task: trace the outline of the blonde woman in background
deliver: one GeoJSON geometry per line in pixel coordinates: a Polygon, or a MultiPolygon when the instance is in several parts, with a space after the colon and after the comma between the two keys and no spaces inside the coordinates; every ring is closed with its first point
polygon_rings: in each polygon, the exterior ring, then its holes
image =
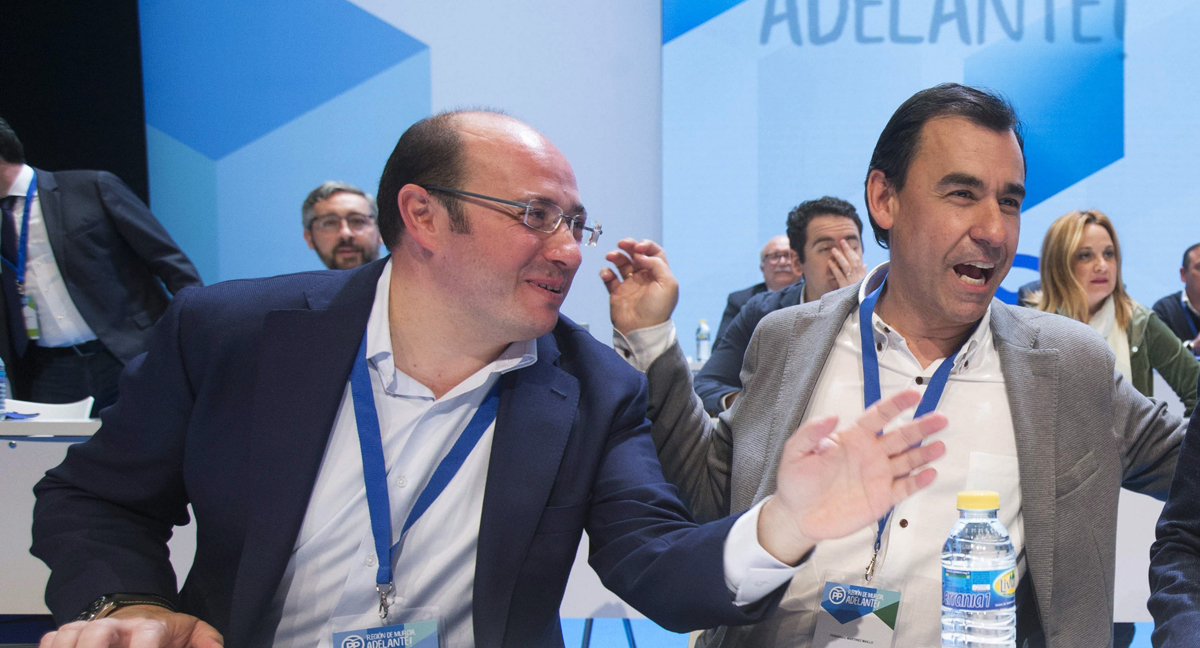
{"type": "Polygon", "coordinates": [[[1058,313],[1088,324],[1105,338],[1116,357],[1116,367],[1144,396],[1153,396],[1153,370],[1157,370],[1185,404],[1185,416],[1190,416],[1196,402],[1197,377],[1200,373],[1200,364],[1163,322],[1149,309],[1134,301],[1125,291],[1121,274],[1121,253],[1115,230],[1109,218],[1100,211],[1072,211],[1057,219],[1048,229],[1041,252],[1041,291],[1032,295],[1032,306],[1045,311],[1058,313]]]}

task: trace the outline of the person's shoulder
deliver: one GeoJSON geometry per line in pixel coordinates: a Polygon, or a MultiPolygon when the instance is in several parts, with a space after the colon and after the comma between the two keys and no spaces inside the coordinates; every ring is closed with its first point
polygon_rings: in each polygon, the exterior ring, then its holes
{"type": "Polygon", "coordinates": [[[1182,290],[1177,292],[1164,296],[1155,302],[1152,307],[1153,311],[1160,314],[1171,312],[1176,305],[1182,306],[1181,300],[1182,290]]]}
{"type": "Polygon", "coordinates": [[[728,296],[727,301],[731,304],[743,305],[756,296],[768,292],[764,281],[751,286],[731,292],[728,296]]]}
{"type": "Polygon", "coordinates": [[[784,300],[785,296],[781,296],[781,303],[778,308],[764,315],[758,325],[756,332],[762,335],[777,335],[790,336],[797,332],[803,332],[804,327],[822,318],[835,318],[839,325],[849,311],[857,302],[859,283],[828,292],[819,299],[803,303],[792,303],[784,300]]]}
{"type": "Polygon", "coordinates": [[[786,307],[799,304],[802,298],[803,290],[803,281],[799,281],[776,291],[768,291],[757,294],[750,298],[743,307],[743,312],[757,313],[759,317],[773,311],[786,307]]]}
{"type": "Polygon", "coordinates": [[[1037,349],[1062,351],[1067,353],[1084,352],[1106,355],[1111,353],[1106,341],[1093,329],[1086,324],[1064,316],[1028,307],[1006,304],[993,299],[992,306],[994,332],[1008,342],[1037,349]]]}
{"type": "MultiPolygon", "coordinates": [[[[314,296],[320,295],[322,301],[327,301],[327,296],[336,295],[350,280],[369,281],[367,277],[358,276],[362,269],[348,271],[336,270],[323,270],[288,274],[259,278],[234,279],[205,286],[189,286],[176,295],[185,318],[200,320],[219,327],[230,321],[248,317],[257,319],[272,311],[313,308],[314,296]]],[[[373,297],[373,292],[363,289],[364,293],[373,297]]]]}

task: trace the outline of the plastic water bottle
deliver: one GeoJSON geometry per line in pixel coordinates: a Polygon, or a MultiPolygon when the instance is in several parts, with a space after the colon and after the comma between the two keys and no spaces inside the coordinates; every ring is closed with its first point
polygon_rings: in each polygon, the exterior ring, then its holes
{"type": "Polygon", "coordinates": [[[708,325],[706,319],[700,319],[696,334],[696,362],[703,363],[709,359],[711,350],[710,339],[710,330],[708,325]]]}
{"type": "Polygon", "coordinates": [[[998,519],[999,494],[991,491],[965,491],[957,495],[959,518],[951,530],[942,551],[943,593],[941,623],[942,646],[960,648],[1016,648],[1016,620],[1015,597],[1017,584],[1016,555],[1007,530],[998,519]]]}
{"type": "Polygon", "coordinates": [[[0,420],[6,419],[7,384],[6,368],[2,360],[0,360],[0,420]]]}

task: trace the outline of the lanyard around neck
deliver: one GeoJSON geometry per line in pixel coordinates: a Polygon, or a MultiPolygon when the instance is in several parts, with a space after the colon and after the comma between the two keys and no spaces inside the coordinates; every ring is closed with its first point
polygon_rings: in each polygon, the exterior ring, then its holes
{"type": "Polygon", "coordinates": [[[388,598],[394,588],[393,565],[404,536],[443,491],[461,467],[480,439],[496,418],[499,404],[499,380],[491,389],[445,457],[440,462],[416,500],[401,531],[401,539],[392,544],[390,501],[380,425],[367,365],[366,352],[367,336],[364,332],[351,374],[351,388],[362,458],[365,489],[378,566],[376,578],[377,590],[380,596],[380,619],[387,619],[388,598]]]}
{"type": "Polygon", "coordinates": [[[16,272],[15,282],[18,292],[21,296],[23,305],[28,303],[28,299],[25,295],[25,283],[28,248],[29,225],[33,200],[36,192],[37,173],[34,169],[25,196],[21,226],[18,236],[17,260],[15,266],[7,260],[4,261],[16,272]]]}
{"type": "MultiPolygon", "coordinates": [[[[882,398],[878,358],[872,318],[875,306],[887,279],[886,273],[879,286],[866,297],[859,306],[859,319],[864,387],[864,411],[882,398]]],[[[963,341],[940,365],[928,382],[924,394],[915,411],[914,419],[922,416],[935,410],[944,390],[958,354],[977,328],[978,321],[966,335],[963,341]]],[[[892,511],[891,509],[878,522],[877,533],[874,543],[872,556],[865,573],[866,581],[871,580],[882,541],[882,536],[892,511]]]]}

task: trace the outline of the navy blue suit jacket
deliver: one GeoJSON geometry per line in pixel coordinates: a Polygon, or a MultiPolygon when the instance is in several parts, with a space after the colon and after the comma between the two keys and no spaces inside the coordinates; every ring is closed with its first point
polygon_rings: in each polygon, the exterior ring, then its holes
{"type": "Polygon", "coordinates": [[[715,339],[719,339],[743,307],[751,298],[768,290],[765,282],[761,282],[752,286],[730,293],[727,298],[727,304],[723,314],[722,319],[718,327],[715,339]]]}
{"type": "MultiPolygon", "coordinates": [[[[267,645],[277,620],[263,619],[292,551],[373,301],[383,260],[352,271],[327,271],[227,283],[180,292],[153,333],[148,352],[131,362],[122,378],[120,401],[102,414],[102,427],[90,441],[72,447],[65,461],[37,485],[32,551],[53,569],[45,598],[58,621],[67,621],[98,596],[113,592],[153,593],[180,601],[181,609],[214,624],[231,646],[267,645]],[[186,523],[189,502],[196,513],[197,549],[194,565],[179,595],[165,545],[172,526],[186,523]]],[[[747,611],[734,606],[724,580],[721,552],[732,518],[697,527],[663,478],[644,414],[647,395],[644,377],[565,317],[552,332],[538,339],[538,362],[504,375],[484,498],[472,601],[477,646],[562,646],[558,609],[582,530],[588,530],[592,549],[590,561],[606,585],[661,625],[677,630],[759,620],[783,591],[747,611]]]]}
{"type": "Polygon", "coordinates": [[[716,340],[709,359],[694,380],[694,389],[703,402],[706,411],[715,415],[722,410],[720,400],[728,393],[742,390],[740,374],[746,350],[757,325],[766,315],[779,309],[800,304],[803,296],[804,279],[776,291],[757,294],[748,300],[716,340]]]}
{"type": "Polygon", "coordinates": [[[1192,417],[1180,451],[1167,502],[1162,512],[1156,528],[1157,539],[1151,549],[1150,583],[1151,595],[1147,605],[1155,621],[1152,643],[1156,647],[1193,647],[1200,636],[1200,413],[1192,417]]]}

